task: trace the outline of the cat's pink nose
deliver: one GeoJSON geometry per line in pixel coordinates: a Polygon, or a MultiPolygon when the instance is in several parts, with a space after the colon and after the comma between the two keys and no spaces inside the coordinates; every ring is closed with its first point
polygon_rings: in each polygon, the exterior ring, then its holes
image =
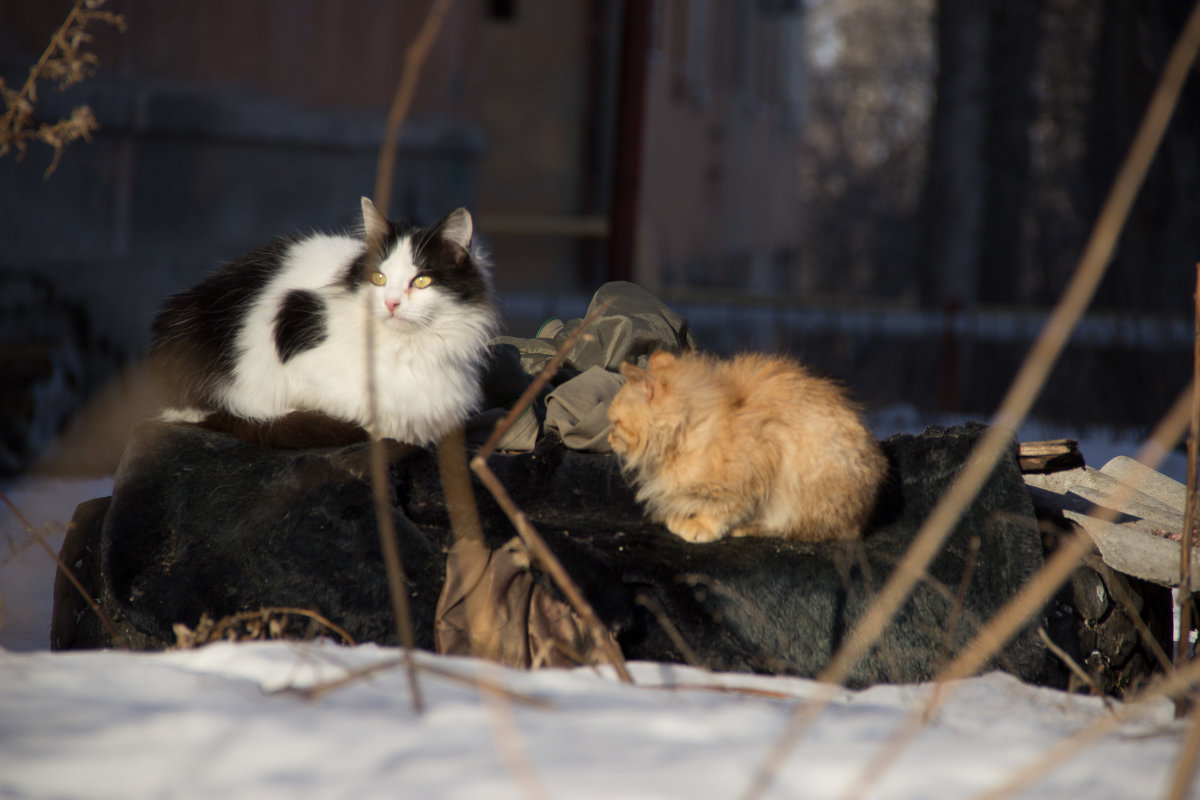
{"type": "Polygon", "coordinates": [[[399,305],[399,301],[391,300],[385,300],[385,304],[390,314],[394,314],[395,308],[399,305]]]}

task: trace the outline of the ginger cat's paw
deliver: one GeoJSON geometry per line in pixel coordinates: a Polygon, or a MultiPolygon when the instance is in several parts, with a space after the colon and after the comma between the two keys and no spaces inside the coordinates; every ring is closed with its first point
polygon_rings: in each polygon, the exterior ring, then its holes
{"type": "Polygon", "coordinates": [[[681,516],[671,517],[666,521],[666,525],[671,532],[689,542],[702,543],[716,541],[724,537],[726,532],[719,522],[710,517],[699,515],[687,517],[681,516]]]}

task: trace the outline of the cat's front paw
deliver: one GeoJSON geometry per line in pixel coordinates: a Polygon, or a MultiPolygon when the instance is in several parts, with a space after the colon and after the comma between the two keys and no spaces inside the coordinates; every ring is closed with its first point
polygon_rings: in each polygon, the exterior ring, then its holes
{"type": "Polygon", "coordinates": [[[716,541],[724,537],[726,532],[724,527],[711,517],[698,516],[679,516],[671,517],[666,520],[666,525],[670,531],[686,541],[701,543],[716,541]]]}

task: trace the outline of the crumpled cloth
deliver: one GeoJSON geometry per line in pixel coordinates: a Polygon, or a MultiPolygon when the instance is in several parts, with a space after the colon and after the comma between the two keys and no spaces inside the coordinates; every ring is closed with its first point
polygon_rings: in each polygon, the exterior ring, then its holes
{"type": "MultiPolygon", "coordinates": [[[[535,576],[530,552],[518,536],[492,551],[480,538],[459,532],[447,555],[446,576],[435,614],[434,644],[439,653],[481,657],[514,667],[566,666],[603,661],[605,654],[570,605],[535,576]]],[[[607,408],[625,381],[619,373],[620,364],[634,361],[645,367],[651,353],[662,349],[675,353],[696,348],[688,321],[642,288],[626,281],[604,284],[593,297],[586,314],[605,307],[566,354],[561,366],[546,390],[517,418],[496,447],[505,451],[531,451],[544,433],[554,432],[568,448],[592,452],[609,452],[607,408]]],[[[493,341],[490,368],[483,384],[489,408],[469,422],[468,439],[475,444],[482,442],[533,379],[584,322],[581,318],[542,328],[550,334],[533,338],[499,337],[493,341]]]]}
{"type": "MultiPolygon", "coordinates": [[[[610,452],[607,437],[609,426],[606,416],[609,403],[624,382],[618,371],[622,363],[634,361],[645,368],[650,354],[661,349],[675,354],[696,348],[688,320],[638,285],[621,281],[604,284],[594,295],[584,317],[607,303],[606,309],[593,320],[583,335],[566,353],[562,365],[547,390],[537,399],[498,443],[498,449],[506,451],[531,451],[541,435],[550,430],[558,434],[569,448],[591,452],[610,452]]],[[[486,409],[469,422],[469,441],[481,443],[525,388],[583,322],[583,316],[557,326],[551,336],[527,338],[500,336],[493,340],[491,362],[484,383],[486,409]]]]}
{"type": "MultiPolygon", "coordinates": [[[[617,281],[603,284],[593,296],[585,316],[607,303],[607,308],[589,326],[586,333],[566,354],[563,365],[568,370],[582,371],[594,365],[616,373],[623,362],[634,361],[644,368],[650,354],[657,350],[667,350],[677,354],[682,350],[696,349],[688,320],[664,304],[652,294],[633,283],[617,281]]],[[[513,344],[521,354],[521,365],[528,374],[537,374],[582,323],[582,317],[567,322],[549,338],[522,339],[511,337],[497,337],[496,342],[513,344]]]]}
{"type": "Polygon", "coordinates": [[[610,424],[607,418],[607,410],[613,398],[624,382],[623,377],[600,366],[592,366],[556,389],[547,396],[544,429],[555,431],[567,447],[578,450],[592,452],[611,452],[607,438],[610,424]]]}
{"type": "Polygon", "coordinates": [[[523,542],[516,536],[499,548],[490,551],[479,539],[464,537],[457,540],[448,553],[445,583],[437,607],[434,634],[437,653],[480,657],[513,667],[575,666],[600,661],[603,657],[581,621],[569,604],[537,581],[531,569],[531,558],[523,542]]]}

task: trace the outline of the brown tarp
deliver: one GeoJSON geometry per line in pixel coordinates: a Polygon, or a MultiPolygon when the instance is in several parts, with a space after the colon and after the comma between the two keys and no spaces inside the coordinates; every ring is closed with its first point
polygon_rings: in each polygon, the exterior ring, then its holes
{"type": "Polygon", "coordinates": [[[437,652],[454,655],[473,655],[514,667],[572,666],[602,660],[579,618],[565,601],[534,579],[528,550],[517,536],[493,552],[474,537],[461,537],[451,547],[447,560],[446,578],[437,608],[434,633],[437,652]]]}

